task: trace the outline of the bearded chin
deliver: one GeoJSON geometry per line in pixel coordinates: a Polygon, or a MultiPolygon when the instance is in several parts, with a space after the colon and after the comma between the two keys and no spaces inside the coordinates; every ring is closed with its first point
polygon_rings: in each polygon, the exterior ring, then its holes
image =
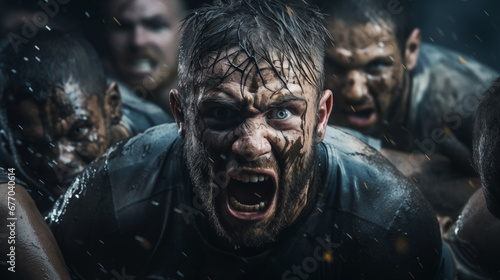
{"type": "Polygon", "coordinates": [[[205,211],[208,215],[211,226],[217,235],[223,238],[233,246],[259,247],[276,241],[276,237],[292,222],[289,219],[293,216],[293,212],[306,186],[312,177],[314,162],[316,158],[317,154],[316,144],[313,142],[307,155],[297,158],[292,162],[287,165],[286,161],[282,160],[278,162],[278,176],[280,184],[278,187],[276,211],[271,218],[266,222],[260,222],[246,223],[238,226],[232,225],[226,225],[219,215],[218,206],[216,195],[220,192],[216,188],[223,187],[216,184],[221,180],[215,179],[214,167],[211,163],[209,154],[205,148],[202,142],[198,140],[199,136],[186,131],[186,136],[184,144],[184,156],[187,162],[195,196],[201,198],[205,211]]]}

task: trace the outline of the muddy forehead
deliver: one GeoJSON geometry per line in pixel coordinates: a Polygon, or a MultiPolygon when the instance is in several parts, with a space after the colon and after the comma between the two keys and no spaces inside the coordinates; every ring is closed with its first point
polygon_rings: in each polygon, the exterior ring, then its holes
{"type": "Polygon", "coordinates": [[[259,57],[250,58],[242,52],[233,50],[229,55],[223,54],[216,62],[215,58],[211,58],[208,64],[211,66],[206,73],[206,80],[205,84],[207,91],[214,88],[229,86],[237,86],[242,90],[246,92],[256,93],[260,90],[266,90],[273,93],[283,91],[292,91],[296,93],[302,92],[303,86],[307,83],[305,78],[296,71],[289,61],[281,59],[278,54],[271,54],[271,63],[259,57]]]}
{"type": "Polygon", "coordinates": [[[368,59],[374,56],[380,56],[389,55],[400,49],[399,48],[395,35],[391,26],[385,23],[371,22],[361,24],[349,25],[339,20],[330,20],[329,29],[334,39],[333,45],[329,46],[326,50],[328,56],[342,60],[347,58],[351,58],[355,56],[359,59],[368,59]]]}
{"type": "Polygon", "coordinates": [[[117,17],[123,20],[125,19],[132,20],[139,20],[143,18],[160,17],[177,19],[180,15],[179,12],[181,8],[177,0],[116,0],[111,2],[108,7],[108,15],[112,17],[117,17]]]}

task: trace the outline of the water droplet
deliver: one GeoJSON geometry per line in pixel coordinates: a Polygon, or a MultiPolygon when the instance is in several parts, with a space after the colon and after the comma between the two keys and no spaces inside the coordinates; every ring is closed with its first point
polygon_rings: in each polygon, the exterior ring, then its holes
{"type": "Polygon", "coordinates": [[[17,70],[13,69],[11,69],[11,72],[14,74],[18,73],[17,72],[17,70]]]}
{"type": "Polygon", "coordinates": [[[49,31],[51,31],[51,28],[49,26],[45,26],[45,28],[49,31]]]}

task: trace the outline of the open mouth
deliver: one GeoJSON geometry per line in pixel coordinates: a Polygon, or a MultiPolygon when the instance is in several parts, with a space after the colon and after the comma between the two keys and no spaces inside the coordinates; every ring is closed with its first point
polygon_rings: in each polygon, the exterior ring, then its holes
{"type": "Polygon", "coordinates": [[[266,174],[261,174],[245,173],[246,172],[231,177],[226,189],[226,193],[227,197],[226,206],[230,216],[242,220],[262,220],[270,215],[275,204],[276,190],[275,184],[273,178],[266,174]]]}
{"type": "Polygon", "coordinates": [[[132,64],[134,68],[141,72],[149,72],[153,70],[156,66],[156,63],[150,59],[146,58],[141,58],[143,59],[137,59],[132,61],[132,64]]]}
{"type": "Polygon", "coordinates": [[[147,75],[151,75],[156,69],[157,65],[157,61],[150,57],[141,57],[137,58],[131,58],[127,60],[126,65],[126,71],[130,73],[131,75],[141,77],[147,75]]]}
{"type": "Polygon", "coordinates": [[[368,126],[374,123],[376,118],[376,113],[375,109],[371,108],[366,108],[368,109],[355,110],[347,113],[347,118],[350,123],[356,126],[368,126]]]}

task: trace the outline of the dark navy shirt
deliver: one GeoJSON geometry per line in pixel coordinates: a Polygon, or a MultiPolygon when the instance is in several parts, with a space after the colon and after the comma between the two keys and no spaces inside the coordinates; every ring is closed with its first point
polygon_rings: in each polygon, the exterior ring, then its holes
{"type": "Polygon", "coordinates": [[[436,218],[429,205],[415,186],[402,175],[377,152],[357,139],[333,128],[328,128],[324,141],[318,145],[318,154],[312,187],[309,192],[308,203],[296,221],[281,233],[274,244],[252,250],[230,247],[211,231],[206,214],[201,206],[193,202],[192,187],[182,155],[182,143],[175,124],[158,126],[112,148],[100,159],[93,163],[58,202],[47,218],[72,273],[81,279],[110,279],[117,276],[138,279],[410,279],[452,279],[452,260],[447,248],[443,247],[436,218]]]}

